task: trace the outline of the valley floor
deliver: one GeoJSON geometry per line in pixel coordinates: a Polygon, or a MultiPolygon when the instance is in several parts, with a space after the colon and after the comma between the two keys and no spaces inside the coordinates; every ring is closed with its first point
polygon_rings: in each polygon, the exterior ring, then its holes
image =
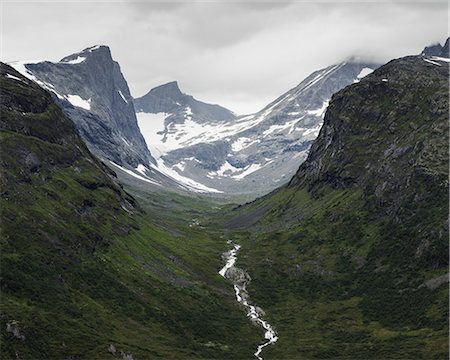
{"type": "MultiPolygon", "coordinates": [[[[387,358],[420,359],[444,359],[448,353],[448,324],[447,320],[448,284],[431,289],[421,285],[428,279],[442,277],[442,270],[425,273],[408,266],[410,273],[400,273],[396,267],[402,267],[400,259],[389,259],[391,271],[380,268],[379,262],[370,259],[374,241],[385,241],[380,234],[384,231],[395,231],[370,219],[360,193],[328,190],[319,202],[304,191],[298,192],[282,189],[245,206],[225,205],[206,198],[187,198],[176,195],[150,194],[132,187],[128,188],[145,207],[148,216],[166,231],[177,233],[182,227],[190,240],[173,243],[175,247],[186,245],[184,259],[194,260],[188,249],[201,251],[194,256],[203,262],[196,264],[203,274],[206,286],[216,286],[214,281],[206,280],[221,267],[221,253],[229,250],[228,240],[241,244],[236,266],[243,268],[250,276],[246,287],[254,303],[266,311],[264,317],[273,327],[280,340],[265,348],[261,356],[265,359],[351,359],[383,359],[387,358]]],[[[263,344],[263,330],[251,326],[247,331],[251,336],[242,342],[238,358],[251,358],[256,344],[263,344]]],[[[244,310],[231,300],[235,295],[232,287],[229,283],[220,290],[223,298],[233,310],[227,310],[250,324],[244,310]]],[[[240,332],[234,332],[228,347],[240,337],[240,332]]],[[[216,330],[229,332],[223,324],[216,330]]],[[[220,358],[235,358],[224,352],[220,358]]]]}

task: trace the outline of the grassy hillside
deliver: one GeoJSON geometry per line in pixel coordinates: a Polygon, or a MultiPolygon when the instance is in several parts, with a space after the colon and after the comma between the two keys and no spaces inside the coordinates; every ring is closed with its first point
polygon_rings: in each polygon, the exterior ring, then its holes
{"type": "MultiPolygon", "coordinates": [[[[158,211],[158,207],[165,208],[171,200],[155,196],[152,206],[141,207],[118,183],[113,172],[91,155],[75,131],[71,122],[53,102],[49,94],[2,63],[0,67],[0,87],[2,91],[0,104],[1,188],[1,318],[1,359],[122,359],[127,354],[136,359],[163,358],[249,358],[260,337],[235,304],[231,287],[217,273],[221,266],[220,255],[226,242],[211,232],[207,235],[199,225],[191,226],[175,213],[158,211]]],[[[178,203],[191,207],[190,200],[178,199],[178,203]]],[[[192,218],[186,208],[180,209],[188,219],[192,218]]],[[[200,203],[204,209],[208,203],[200,203]]]]}
{"type": "Polygon", "coordinates": [[[270,322],[278,331],[280,341],[263,352],[266,359],[292,358],[413,359],[448,359],[448,82],[448,65],[439,66],[427,63],[420,57],[409,57],[392,61],[358,83],[348,87],[334,96],[325,116],[324,125],[307,159],[289,185],[245,206],[235,208],[228,221],[229,230],[242,246],[238,264],[250,273],[252,280],[249,290],[253,300],[266,310],[270,322]]]}

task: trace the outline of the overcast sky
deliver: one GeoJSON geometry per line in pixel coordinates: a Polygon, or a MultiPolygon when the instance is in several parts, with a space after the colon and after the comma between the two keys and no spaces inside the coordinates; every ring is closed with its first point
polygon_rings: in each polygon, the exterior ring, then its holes
{"type": "Polygon", "coordinates": [[[313,71],[340,61],[353,55],[369,60],[384,62],[396,57],[418,53],[425,45],[444,41],[448,34],[449,5],[446,0],[417,2],[393,1],[325,1],[176,1],[172,2],[90,1],[2,1],[1,59],[6,62],[18,60],[44,60],[57,61],[65,56],[96,44],[110,45],[113,56],[120,64],[133,96],[141,96],[153,87],[177,79],[182,91],[204,101],[220,104],[240,114],[254,112],[297,84],[313,71]]]}

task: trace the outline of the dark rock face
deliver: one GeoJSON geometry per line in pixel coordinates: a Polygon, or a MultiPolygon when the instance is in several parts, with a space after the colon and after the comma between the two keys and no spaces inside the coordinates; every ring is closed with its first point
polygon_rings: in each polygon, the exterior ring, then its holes
{"type": "Polygon", "coordinates": [[[447,57],[446,58],[450,57],[449,50],[449,41],[450,37],[449,39],[448,37],[443,47],[442,48],[441,55],[439,56],[443,57],[447,57]]]}
{"type": "Polygon", "coordinates": [[[189,108],[196,120],[200,122],[205,121],[226,121],[234,119],[235,115],[229,110],[218,105],[205,103],[197,100],[191,96],[182,93],[178,86],[178,82],[174,81],[157,87],[151,90],[145,95],[139,98],[134,99],[135,108],[137,112],[155,113],[163,112],[173,114],[167,122],[183,122],[186,108],[189,108]]]}
{"type": "Polygon", "coordinates": [[[230,150],[230,146],[228,142],[224,141],[220,141],[209,144],[207,143],[202,143],[189,147],[185,149],[178,149],[171,152],[163,158],[171,162],[175,162],[179,159],[195,157],[202,168],[209,171],[217,171],[221,167],[224,157],[226,157],[230,150]]]}
{"type": "Polygon", "coordinates": [[[135,108],[137,112],[147,112],[154,113],[165,112],[167,113],[175,111],[180,105],[177,105],[177,103],[181,104],[184,98],[184,97],[179,88],[177,82],[174,81],[157,87],[153,89],[148,93],[142,97],[134,99],[135,108]]]}
{"type": "Polygon", "coordinates": [[[55,93],[59,103],[67,114],[74,122],[80,134],[90,149],[97,155],[120,164],[135,167],[139,164],[147,164],[153,160],[138,127],[131,95],[126,81],[121,72],[119,64],[112,59],[110,49],[105,46],[95,46],[64,58],[59,63],[44,62],[33,64],[26,64],[24,68],[36,78],[41,85],[55,93]]]}
{"type": "Polygon", "coordinates": [[[423,55],[430,56],[440,56],[442,51],[442,45],[440,44],[436,44],[424,48],[424,49],[421,54],[423,55]]]}
{"type": "Polygon", "coordinates": [[[322,129],[307,158],[290,182],[289,186],[307,186],[312,190],[323,185],[340,188],[360,187],[388,212],[394,212],[411,193],[418,182],[425,181],[438,187],[447,185],[448,165],[446,152],[448,148],[447,140],[448,128],[448,82],[449,70],[445,62],[434,64],[427,62],[420,55],[391,61],[357,84],[350,86],[334,95],[326,113],[322,129]]]}
{"type": "Polygon", "coordinates": [[[425,47],[421,54],[421,55],[426,56],[435,56],[448,58],[449,56],[449,38],[447,38],[443,47],[440,43],[432,45],[425,47]]]}

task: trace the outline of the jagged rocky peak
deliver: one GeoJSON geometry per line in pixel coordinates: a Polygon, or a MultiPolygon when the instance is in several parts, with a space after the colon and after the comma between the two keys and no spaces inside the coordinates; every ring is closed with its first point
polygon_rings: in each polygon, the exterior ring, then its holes
{"type": "Polygon", "coordinates": [[[439,43],[438,43],[425,47],[421,53],[422,56],[433,56],[449,58],[449,40],[450,38],[447,38],[443,46],[439,43]]]}
{"type": "Polygon", "coordinates": [[[54,94],[59,104],[75,124],[81,136],[88,146],[90,150],[100,157],[124,166],[135,168],[140,164],[147,165],[154,161],[138,128],[133,101],[128,85],[121,71],[120,66],[113,58],[109,46],[96,45],[65,57],[59,62],[17,63],[12,65],[21,73],[36,82],[42,87],[54,94]]]}
{"type": "Polygon", "coordinates": [[[150,93],[155,94],[153,95],[165,96],[174,98],[181,97],[183,94],[180,89],[177,81],[172,81],[165,84],[156,87],[151,90],[150,93]]]}
{"type": "Polygon", "coordinates": [[[135,108],[137,112],[152,113],[161,113],[172,114],[176,117],[183,117],[186,112],[194,119],[201,122],[208,121],[223,121],[236,118],[234,113],[224,107],[214,104],[210,104],[197,100],[193,96],[183,93],[180,89],[177,81],[174,81],[158,86],[152,89],[145,95],[139,98],[134,99],[135,108]]]}
{"type": "Polygon", "coordinates": [[[101,57],[105,59],[109,58],[112,62],[112,57],[111,52],[109,47],[105,45],[94,45],[96,46],[89,47],[81,51],[67,56],[61,59],[59,63],[66,63],[75,64],[84,62],[85,60],[94,56],[97,57],[101,57]]]}
{"type": "Polygon", "coordinates": [[[158,86],[152,89],[144,96],[135,100],[136,111],[141,112],[139,111],[157,113],[162,112],[169,113],[174,111],[181,106],[186,106],[185,101],[186,94],[185,96],[179,88],[177,81],[174,81],[158,86]]]}

